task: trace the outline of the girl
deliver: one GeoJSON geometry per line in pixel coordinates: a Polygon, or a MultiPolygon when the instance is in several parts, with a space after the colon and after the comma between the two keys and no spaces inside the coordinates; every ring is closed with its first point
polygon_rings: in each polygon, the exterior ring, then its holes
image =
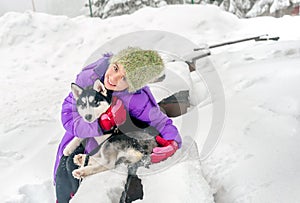
{"type": "Polygon", "coordinates": [[[131,117],[141,121],[154,128],[159,132],[159,136],[156,136],[156,140],[160,147],[154,148],[151,157],[152,163],[156,163],[166,159],[174,154],[181,145],[181,138],[177,129],[172,123],[172,120],[162,113],[149,88],[146,84],[155,80],[163,73],[164,67],[163,60],[156,51],[150,50],[143,50],[139,48],[126,48],[114,56],[106,53],[102,58],[86,67],[77,75],[76,84],[84,88],[93,84],[98,77],[103,83],[108,91],[113,97],[116,105],[112,106],[97,120],[92,123],[85,122],[78,113],[76,109],[76,104],[71,92],[66,98],[62,106],[62,123],[66,131],[65,135],[62,139],[58,149],[54,170],[54,181],[56,181],[56,194],[58,203],[69,202],[79,186],[79,181],[72,176],[72,171],[78,167],[73,164],[73,158],[75,154],[82,153],[88,153],[98,145],[93,137],[101,136],[105,130],[109,130],[115,125],[123,124],[126,117],[126,110],[131,117]],[[66,146],[74,137],[88,138],[84,147],[81,145],[69,157],[63,156],[63,150],[66,146]]]}

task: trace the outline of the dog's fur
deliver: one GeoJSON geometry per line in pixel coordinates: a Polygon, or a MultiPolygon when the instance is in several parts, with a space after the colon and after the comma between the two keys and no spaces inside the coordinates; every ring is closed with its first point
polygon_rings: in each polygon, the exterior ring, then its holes
{"type": "MultiPolygon", "coordinates": [[[[87,154],[81,154],[75,155],[73,160],[76,165],[81,167],[73,171],[73,176],[78,179],[107,170],[115,168],[117,164],[123,163],[131,165],[138,163],[143,163],[140,165],[146,165],[150,164],[150,154],[153,148],[157,146],[155,139],[152,135],[141,131],[133,131],[135,132],[120,133],[115,132],[110,136],[102,143],[97,153],[90,157],[86,166],[84,166],[87,154]]],[[[93,88],[82,88],[74,83],[71,86],[72,92],[76,101],[76,106],[81,117],[88,122],[94,122],[102,113],[106,111],[110,104],[107,95],[106,89],[99,79],[95,81],[93,88]]],[[[83,139],[78,138],[76,137],[67,145],[63,152],[65,156],[69,155],[79,146],[83,139]]]]}
{"type": "MultiPolygon", "coordinates": [[[[71,88],[73,96],[76,101],[76,104],[77,110],[79,114],[86,122],[91,123],[93,122],[100,117],[101,114],[107,110],[110,104],[110,101],[107,96],[107,91],[102,83],[98,78],[94,83],[94,85],[86,88],[83,88],[78,85],[74,83],[71,84],[71,88]]],[[[82,139],[75,137],[65,148],[63,152],[64,156],[69,156],[81,143],[83,139],[82,139]]]]}

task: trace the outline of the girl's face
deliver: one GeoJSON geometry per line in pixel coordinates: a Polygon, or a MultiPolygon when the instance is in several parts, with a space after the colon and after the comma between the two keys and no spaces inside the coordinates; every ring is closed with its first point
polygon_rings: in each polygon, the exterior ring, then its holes
{"type": "Polygon", "coordinates": [[[127,89],[129,86],[126,80],[125,75],[126,77],[126,72],[124,66],[120,64],[116,63],[114,64],[110,64],[110,65],[107,70],[104,77],[104,84],[107,89],[115,91],[121,91],[127,89]]]}

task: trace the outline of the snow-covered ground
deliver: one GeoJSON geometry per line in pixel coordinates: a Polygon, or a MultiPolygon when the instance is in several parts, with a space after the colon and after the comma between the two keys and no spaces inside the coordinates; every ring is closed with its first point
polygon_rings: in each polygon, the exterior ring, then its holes
{"type": "MultiPolygon", "coordinates": [[[[213,49],[210,58],[222,81],[226,100],[226,120],[221,139],[213,153],[206,159],[199,162],[196,155],[180,156],[180,151],[173,159],[181,157],[180,162],[158,173],[143,176],[145,196],[143,202],[163,202],[167,199],[178,202],[299,202],[300,174],[300,151],[299,145],[300,119],[300,30],[296,28],[300,23],[300,17],[285,16],[279,19],[264,17],[249,19],[240,19],[213,6],[168,6],[156,9],[152,8],[145,8],[131,15],[110,18],[105,20],[88,18],[84,16],[73,18],[28,12],[22,13],[8,12],[0,18],[1,89],[0,159],[1,173],[0,177],[1,187],[0,193],[1,201],[13,203],[22,202],[55,202],[52,181],[53,164],[58,144],[64,132],[60,122],[60,110],[63,99],[70,90],[70,86],[90,55],[105,42],[123,34],[146,29],[168,31],[182,36],[198,44],[206,43],[212,44],[269,33],[281,37],[279,42],[249,42],[213,49]]],[[[194,105],[185,116],[174,119],[186,139],[189,129],[180,125],[183,120],[188,120],[191,126],[197,126],[198,133],[194,136],[200,152],[203,145],[203,137],[208,130],[212,113],[211,103],[203,105],[205,93],[196,90],[204,90],[197,77],[203,67],[197,67],[197,71],[190,75],[192,83],[194,105]],[[196,111],[197,121],[193,120],[196,111]]],[[[124,179],[118,179],[114,172],[107,172],[111,175],[98,174],[85,180],[72,202],[81,202],[81,197],[85,200],[88,193],[91,201],[115,201],[124,184],[124,179]],[[100,187],[94,187],[94,183],[100,187]]]]}
{"type": "Polygon", "coordinates": [[[69,0],[14,0],[10,1],[4,0],[0,0],[0,16],[1,16],[7,12],[11,11],[22,12],[29,10],[33,11],[34,10],[38,12],[42,12],[54,15],[66,15],[70,17],[74,17],[80,15],[89,15],[89,8],[84,6],[88,1],[84,0],[79,0],[75,1],[69,0]]]}

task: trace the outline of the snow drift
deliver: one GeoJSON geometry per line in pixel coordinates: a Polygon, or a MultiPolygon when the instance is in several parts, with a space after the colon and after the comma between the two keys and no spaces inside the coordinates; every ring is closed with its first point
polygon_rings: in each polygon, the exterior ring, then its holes
{"type": "MultiPolygon", "coordinates": [[[[64,131],[60,123],[60,110],[62,101],[70,90],[70,83],[74,81],[86,60],[97,48],[109,40],[123,34],[140,30],[154,29],[172,32],[185,37],[197,44],[206,43],[210,44],[267,33],[281,36],[281,42],[249,42],[213,50],[210,59],[215,66],[223,83],[226,99],[226,122],[222,139],[213,153],[205,160],[200,161],[188,157],[159,173],[144,177],[145,197],[144,201],[148,202],[164,195],[176,202],[298,202],[300,199],[297,193],[300,181],[299,138],[299,120],[300,110],[299,106],[300,44],[300,30],[294,27],[300,23],[300,18],[287,16],[279,19],[267,17],[248,19],[240,19],[213,6],[168,6],[157,9],[145,8],[130,15],[101,20],[84,17],[68,18],[64,16],[56,16],[30,12],[20,13],[8,12],[0,18],[0,28],[1,82],[1,105],[0,144],[1,186],[0,197],[5,202],[55,202],[51,178],[56,149],[64,131]],[[167,188],[168,193],[164,193],[162,188],[167,188]]],[[[195,71],[189,76],[194,92],[194,104],[187,114],[173,120],[179,124],[181,119],[190,119],[190,125],[199,127],[195,139],[199,148],[203,147],[203,138],[209,127],[212,110],[210,102],[200,105],[208,97],[198,75],[195,71]],[[197,114],[197,122],[193,123],[193,113],[197,114]]],[[[101,203],[101,197],[117,199],[117,194],[125,180],[113,175],[111,179],[104,179],[105,174],[100,174],[85,180],[73,202],[79,201],[87,195],[101,203]],[[95,180],[100,188],[89,188],[95,180]],[[107,192],[111,188],[115,189],[107,192]]],[[[180,131],[188,137],[188,127],[181,126],[180,131]]],[[[203,67],[197,67],[199,72],[203,67]]],[[[106,177],[112,172],[107,172],[106,177]]]]}

